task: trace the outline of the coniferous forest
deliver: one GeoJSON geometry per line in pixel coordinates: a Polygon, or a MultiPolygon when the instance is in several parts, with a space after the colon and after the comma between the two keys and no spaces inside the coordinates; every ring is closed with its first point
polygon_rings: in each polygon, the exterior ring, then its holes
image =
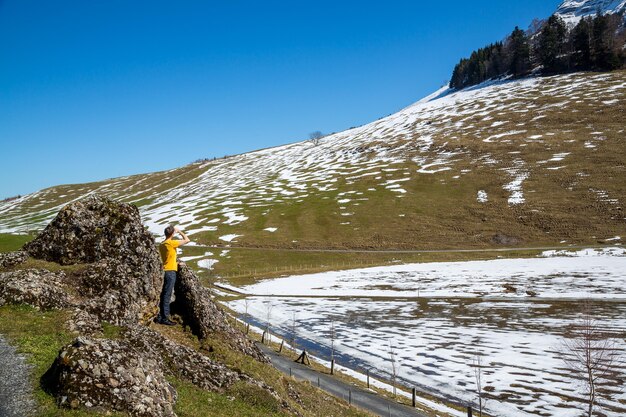
{"type": "Polygon", "coordinates": [[[524,31],[516,27],[504,41],[494,43],[474,51],[469,58],[464,58],[455,66],[450,83],[451,88],[461,89],[488,80],[507,76],[518,77],[527,75],[532,72],[547,75],[564,73],[574,71],[608,71],[624,67],[626,63],[626,20],[622,14],[598,14],[583,18],[573,28],[569,28],[559,16],[553,15],[545,21],[535,24],[533,28],[524,31]]]}

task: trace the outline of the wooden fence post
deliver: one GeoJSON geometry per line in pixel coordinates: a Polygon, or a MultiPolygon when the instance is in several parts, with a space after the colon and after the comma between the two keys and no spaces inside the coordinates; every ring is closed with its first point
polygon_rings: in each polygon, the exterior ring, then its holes
{"type": "Polygon", "coordinates": [[[472,417],[472,408],[473,407],[469,406],[467,408],[467,415],[468,417],[472,417]]]}
{"type": "Polygon", "coordinates": [[[414,386],[412,389],[412,407],[415,408],[416,406],[416,389],[414,386]]]}
{"type": "Polygon", "coordinates": [[[330,374],[333,375],[334,375],[334,367],[335,361],[333,358],[331,361],[331,365],[330,374]]]}

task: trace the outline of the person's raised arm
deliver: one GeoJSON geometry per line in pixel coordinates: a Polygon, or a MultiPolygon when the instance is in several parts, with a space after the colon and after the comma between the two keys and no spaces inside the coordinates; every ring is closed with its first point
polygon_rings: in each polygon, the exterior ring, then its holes
{"type": "Polygon", "coordinates": [[[180,230],[176,228],[175,231],[176,232],[182,237],[182,242],[181,240],[179,246],[181,246],[185,245],[190,242],[190,239],[180,230]]]}

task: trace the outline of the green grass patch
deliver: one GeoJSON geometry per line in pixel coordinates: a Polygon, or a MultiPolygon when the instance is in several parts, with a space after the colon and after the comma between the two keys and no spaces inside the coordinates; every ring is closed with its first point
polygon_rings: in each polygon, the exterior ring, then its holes
{"type": "Polygon", "coordinates": [[[122,332],[122,328],[119,326],[114,325],[110,323],[103,321],[101,323],[103,334],[104,337],[108,339],[118,339],[120,336],[122,332]]]}
{"type": "Polygon", "coordinates": [[[179,396],[175,406],[175,411],[179,417],[213,416],[217,417],[228,416],[254,417],[261,416],[284,416],[289,414],[280,412],[277,404],[264,392],[259,392],[249,385],[245,387],[239,385],[247,384],[237,384],[235,388],[230,388],[239,391],[226,394],[221,394],[205,391],[188,382],[175,379],[169,379],[178,392],[179,396]]]}
{"type": "Polygon", "coordinates": [[[427,252],[421,253],[343,252],[305,251],[231,248],[225,256],[220,256],[222,249],[217,249],[188,246],[183,248],[183,256],[196,256],[203,255],[208,251],[214,254],[206,256],[218,260],[210,271],[197,266],[198,259],[187,262],[198,274],[205,284],[225,280],[234,285],[247,285],[265,279],[288,275],[296,275],[320,272],[409,263],[441,262],[456,261],[483,260],[502,258],[515,258],[534,257],[540,254],[542,250],[525,250],[473,252],[427,252]]]}
{"type": "Polygon", "coordinates": [[[27,234],[12,234],[0,233],[0,252],[7,252],[16,251],[20,249],[23,245],[32,240],[34,236],[27,234]]]}

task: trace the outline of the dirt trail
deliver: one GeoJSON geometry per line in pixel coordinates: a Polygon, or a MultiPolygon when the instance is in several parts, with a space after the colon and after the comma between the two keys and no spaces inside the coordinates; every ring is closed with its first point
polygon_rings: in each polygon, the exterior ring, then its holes
{"type": "Polygon", "coordinates": [[[261,247],[251,247],[220,245],[192,245],[192,247],[215,249],[225,249],[230,250],[235,249],[265,251],[311,252],[334,253],[362,253],[385,254],[408,254],[431,253],[463,253],[506,252],[540,250],[562,250],[585,249],[594,249],[610,247],[610,245],[583,245],[561,246],[522,247],[488,248],[464,249],[446,249],[414,250],[388,249],[383,250],[337,249],[312,249],[261,247]]]}

